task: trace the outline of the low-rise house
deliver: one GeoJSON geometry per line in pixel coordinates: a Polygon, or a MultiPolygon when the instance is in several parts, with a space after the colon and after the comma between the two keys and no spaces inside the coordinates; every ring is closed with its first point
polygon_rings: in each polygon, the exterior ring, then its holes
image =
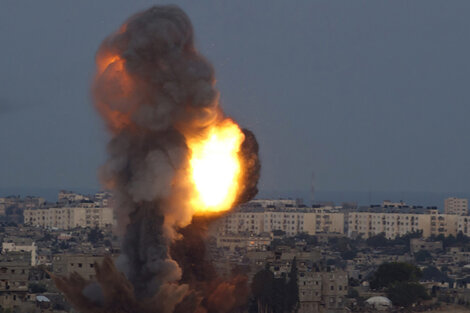
{"type": "Polygon", "coordinates": [[[256,250],[266,250],[271,243],[272,239],[272,235],[267,233],[256,235],[248,233],[243,234],[217,234],[216,239],[217,248],[227,249],[232,251],[236,249],[246,249],[247,251],[256,250]]]}
{"type": "Polygon", "coordinates": [[[95,277],[95,263],[99,264],[104,260],[104,255],[82,254],[57,254],[53,256],[52,265],[52,270],[53,274],[61,276],[68,276],[75,272],[82,276],[85,280],[93,280],[95,277]]]}
{"type": "Polygon", "coordinates": [[[30,265],[33,266],[37,265],[37,247],[35,243],[31,238],[17,237],[8,237],[3,240],[2,246],[2,253],[15,252],[30,252],[31,259],[30,261],[30,265]]]}
{"type": "Polygon", "coordinates": [[[442,241],[431,241],[420,238],[414,238],[410,239],[410,250],[411,254],[414,254],[422,250],[425,250],[429,252],[438,252],[443,250],[443,245],[442,241]]]}

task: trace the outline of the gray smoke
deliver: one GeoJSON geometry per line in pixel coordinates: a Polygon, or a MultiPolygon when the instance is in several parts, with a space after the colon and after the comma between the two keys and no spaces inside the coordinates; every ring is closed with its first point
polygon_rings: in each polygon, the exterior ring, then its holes
{"type": "MultiPolygon", "coordinates": [[[[113,190],[115,197],[115,212],[118,219],[118,228],[123,236],[122,253],[115,265],[107,258],[102,266],[97,266],[97,278],[101,291],[97,290],[98,285],[86,285],[79,277],[55,278],[57,284],[76,307],[85,312],[173,312],[177,304],[194,296],[188,294],[189,285],[180,283],[182,272],[180,265],[170,257],[169,247],[177,239],[182,237],[175,231],[191,223],[193,208],[189,207],[190,186],[187,178],[189,173],[188,152],[185,138],[203,135],[208,126],[225,118],[219,106],[213,68],[196,50],[191,22],[185,13],[176,6],[156,6],[133,16],[115,33],[104,40],[97,54],[98,71],[93,86],[94,101],[112,134],[112,138],[108,146],[108,159],[101,171],[101,177],[106,186],[113,190]]],[[[253,134],[245,129],[246,139],[241,150],[242,165],[247,169],[237,203],[248,201],[257,193],[256,185],[259,176],[258,145],[253,134]]]]}
{"type": "Polygon", "coordinates": [[[214,73],[212,67],[196,50],[193,44],[193,30],[188,16],[176,6],[162,6],[149,9],[132,17],[120,31],[105,40],[98,52],[98,63],[110,55],[118,55],[120,61],[111,65],[96,78],[94,93],[97,104],[114,135],[109,147],[109,159],[103,170],[103,178],[114,190],[117,195],[117,204],[120,227],[126,229],[119,266],[132,284],[137,298],[153,297],[162,286],[180,280],[181,271],[177,263],[170,258],[168,252],[175,226],[184,226],[190,222],[191,210],[186,207],[184,179],[181,183],[178,178],[187,168],[188,151],[183,134],[202,132],[205,125],[222,115],[218,107],[218,93],[214,87],[214,73]],[[119,126],[113,124],[115,114],[122,115],[119,126]]]}

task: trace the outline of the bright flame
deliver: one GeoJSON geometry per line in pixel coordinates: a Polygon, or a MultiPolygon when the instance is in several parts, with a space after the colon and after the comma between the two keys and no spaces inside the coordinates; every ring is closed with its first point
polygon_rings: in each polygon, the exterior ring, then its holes
{"type": "Polygon", "coordinates": [[[197,214],[220,212],[230,209],[237,195],[241,170],[240,160],[238,154],[241,145],[244,139],[244,135],[238,126],[231,119],[226,119],[220,124],[210,128],[207,135],[204,139],[194,140],[189,140],[188,143],[191,153],[190,165],[191,169],[191,176],[196,192],[196,197],[192,200],[192,204],[197,214]]]}

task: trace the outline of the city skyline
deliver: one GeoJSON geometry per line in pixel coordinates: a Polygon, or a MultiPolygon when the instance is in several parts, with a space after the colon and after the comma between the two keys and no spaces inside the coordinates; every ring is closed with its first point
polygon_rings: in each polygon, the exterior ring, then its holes
{"type": "Polygon", "coordinates": [[[0,313],[102,313],[314,313],[417,312],[470,313],[470,156],[467,89],[470,24],[470,2],[459,0],[450,4],[435,0],[400,1],[258,1],[180,0],[174,3],[159,0],[41,1],[26,0],[0,3],[0,146],[0,313]]]}

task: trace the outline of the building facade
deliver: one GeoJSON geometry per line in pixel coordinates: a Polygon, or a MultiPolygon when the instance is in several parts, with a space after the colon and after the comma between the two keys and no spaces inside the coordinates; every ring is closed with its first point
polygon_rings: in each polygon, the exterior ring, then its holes
{"type": "Polygon", "coordinates": [[[22,301],[26,298],[28,291],[28,282],[30,267],[30,254],[26,252],[10,252],[0,255],[0,306],[4,309],[10,309],[22,303],[22,301]]]}
{"type": "Polygon", "coordinates": [[[299,303],[300,301],[299,313],[321,312],[336,313],[342,313],[347,312],[345,304],[346,297],[348,290],[348,275],[345,271],[337,269],[329,269],[321,271],[300,272],[298,277],[299,291],[299,303]]]}
{"type": "Polygon", "coordinates": [[[346,235],[350,237],[362,236],[366,238],[383,233],[390,239],[406,235],[410,233],[421,232],[423,237],[456,235],[460,232],[470,237],[470,216],[455,214],[440,214],[436,207],[409,206],[403,202],[396,202],[384,201],[382,205],[364,207],[353,210],[343,210],[337,207],[328,206],[324,207],[317,207],[293,206],[296,202],[279,202],[265,200],[253,201],[235,210],[219,220],[218,234],[251,234],[258,235],[282,230],[288,236],[293,236],[303,233],[311,235],[346,235]]]}
{"type": "Polygon", "coordinates": [[[444,204],[444,210],[445,214],[452,214],[457,215],[464,216],[468,215],[468,199],[462,198],[456,198],[453,197],[445,199],[444,204]]]}
{"type": "Polygon", "coordinates": [[[30,266],[36,266],[38,262],[37,247],[35,243],[31,238],[15,237],[5,237],[2,243],[2,254],[13,252],[30,252],[30,266]]]}
{"type": "Polygon", "coordinates": [[[447,214],[439,214],[434,210],[427,213],[404,213],[372,212],[353,212],[349,213],[348,236],[352,237],[360,235],[364,238],[368,238],[372,236],[384,233],[387,238],[392,239],[396,237],[403,236],[409,233],[417,232],[421,232],[424,238],[441,235],[447,236],[451,235],[456,236],[458,232],[458,216],[447,214]]]}
{"type": "Polygon", "coordinates": [[[54,255],[52,262],[52,270],[55,275],[64,276],[68,276],[73,273],[77,273],[86,280],[91,280],[95,279],[96,274],[95,269],[95,264],[101,264],[105,256],[100,255],[78,254],[63,254],[61,255],[54,255]]]}
{"type": "Polygon", "coordinates": [[[325,210],[315,209],[298,209],[288,208],[290,209],[260,210],[246,210],[239,212],[234,212],[229,214],[221,220],[219,229],[221,233],[229,233],[233,234],[244,233],[260,234],[265,233],[269,233],[277,230],[283,231],[289,236],[293,236],[303,232],[314,236],[317,233],[333,233],[344,234],[344,213],[329,212],[325,210]]]}
{"type": "Polygon", "coordinates": [[[113,211],[112,208],[104,207],[66,207],[56,208],[32,209],[24,210],[24,223],[28,225],[52,228],[65,229],[70,229],[78,227],[94,227],[103,228],[114,223],[113,211]]]}

